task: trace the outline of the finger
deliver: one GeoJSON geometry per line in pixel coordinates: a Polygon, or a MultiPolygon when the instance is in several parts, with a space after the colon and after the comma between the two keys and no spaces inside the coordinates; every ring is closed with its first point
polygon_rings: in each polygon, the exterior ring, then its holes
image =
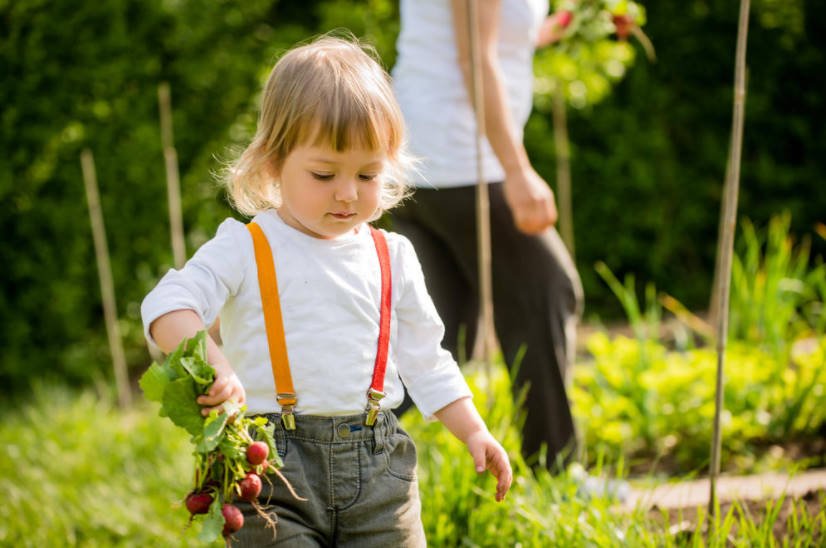
{"type": "Polygon", "coordinates": [[[208,392],[209,396],[213,396],[221,391],[223,391],[225,387],[229,384],[229,378],[223,376],[216,379],[211,386],[208,392]]]}
{"type": "Polygon", "coordinates": [[[220,415],[220,413],[224,412],[223,404],[211,407],[203,407],[200,413],[204,416],[208,416],[212,411],[217,411],[220,415]]]}
{"type": "Polygon", "coordinates": [[[232,396],[233,392],[232,386],[227,385],[222,388],[218,392],[214,394],[210,394],[206,396],[202,396],[201,404],[205,405],[211,405],[220,404],[228,400],[232,396]]]}
{"type": "Polygon", "coordinates": [[[488,468],[497,479],[497,493],[501,492],[502,490],[507,491],[512,480],[512,472],[509,461],[504,450],[500,453],[494,453],[488,461],[488,468]]]}
{"type": "Polygon", "coordinates": [[[473,459],[475,469],[477,473],[483,473],[486,468],[486,458],[484,449],[476,449],[470,452],[473,459]]]}
{"type": "Polygon", "coordinates": [[[509,466],[505,463],[501,462],[497,464],[497,469],[494,474],[497,478],[496,500],[499,501],[503,500],[512,483],[512,473],[509,466]]]}
{"type": "Polygon", "coordinates": [[[546,229],[550,225],[547,220],[543,220],[537,216],[524,216],[517,224],[518,229],[525,234],[530,235],[535,235],[540,233],[546,229]]]}

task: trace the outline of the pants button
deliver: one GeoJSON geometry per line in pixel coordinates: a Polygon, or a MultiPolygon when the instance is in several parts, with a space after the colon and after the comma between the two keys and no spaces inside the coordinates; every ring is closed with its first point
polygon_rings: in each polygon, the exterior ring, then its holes
{"type": "Polygon", "coordinates": [[[348,424],[343,424],[343,423],[338,425],[337,430],[339,437],[344,438],[348,438],[350,435],[350,428],[348,424]]]}

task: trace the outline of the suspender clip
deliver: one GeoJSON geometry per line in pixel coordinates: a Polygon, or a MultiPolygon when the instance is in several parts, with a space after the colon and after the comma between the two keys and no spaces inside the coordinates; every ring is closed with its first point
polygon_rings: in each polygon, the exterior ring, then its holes
{"type": "Polygon", "coordinates": [[[380,410],[380,400],[386,396],[386,393],[377,390],[371,387],[367,393],[368,401],[366,409],[367,415],[364,422],[365,426],[374,426],[376,422],[378,414],[380,410]]]}
{"type": "Polygon", "coordinates": [[[294,410],[297,400],[295,394],[289,393],[278,393],[277,398],[278,402],[281,407],[281,418],[283,426],[285,430],[296,430],[294,410]]]}

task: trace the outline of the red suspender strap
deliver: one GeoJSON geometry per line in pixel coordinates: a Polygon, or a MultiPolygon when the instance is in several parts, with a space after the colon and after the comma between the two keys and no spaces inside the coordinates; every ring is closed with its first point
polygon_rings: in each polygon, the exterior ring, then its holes
{"type": "Polygon", "coordinates": [[[380,326],[376,357],[371,385],[367,393],[368,398],[367,413],[365,424],[371,426],[375,423],[380,407],[380,401],[385,395],[383,390],[389,347],[391,315],[392,280],[389,254],[386,239],[381,231],[370,226],[371,234],[373,238],[379,261],[381,276],[380,326]]]}
{"type": "Polygon", "coordinates": [[[283,326],[273,255],[267,239],[259,225],[251,221],[247,226],[253,240],[264,319],[272,369],[276,390],[277,399],[282,411],[282,422],[287,430],[295,430],[295,424],[293,412],[297,400],[291,376],[283,326]]]}

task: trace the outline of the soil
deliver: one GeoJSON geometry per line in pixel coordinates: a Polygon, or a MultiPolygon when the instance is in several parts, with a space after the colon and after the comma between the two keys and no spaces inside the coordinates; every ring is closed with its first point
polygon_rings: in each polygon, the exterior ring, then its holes
{"type": "MultiPolygon", "coordinates": [[[[780,540],[794,536],[796,526],[800,530],[802,522],[811,524],[814,539],[821,545],[826,545],[826,518],[823,513],[826,509],[826,469],[804,471],[793,475],[774,473],[749,476],[721,476],[717,483],[717,495],[720,502],[722,516],[726,516],[736,504],[740,509],[734,513],[735,528],[741,511],[758,525],[765,521],[770,501],[782,501],[782,505],[773,521],[773,533],[776,539],[780,540]],[[809,520],[800,520],[804,511],[809,516],[809,520]]],[[[634,488],[625,504],[625,508],[647,508],[653,521],[659,523],[673,534],[679,546],[681,540],[689,541],[698,523],[700,513],[706,514],[709,495],[709,482],[707,478],[676,483],[659,485],[650,489],[634,488]]]]}
{"type": "MultiPolygon", "coordinates": [[[[775,539],[782,545],[782,540],[797,538],[796,532],[804,530],[799,523],[808,522],[811,528],[811,536],[807,532],[805,537],[812,541],[814,546],[823,546],[826,542],[826,521],[817,518],[826,508],[826,489],[812,489],[798,497],[788,497],[783,499],[781,507],[773,523],[772,532],[775,539]],[[804,511],[809,517],[808,521],[800,519],[804,511]]],[[[650,511],[650,518],[668,528],[677,545],[691,540],[699,520],[698,514],[707,512],[706,507],[693,507],[662,509],[654,507],[650,511]]],[[[769,500],[745,500],[736,502],[741,512],[735,511],[732,536],[736,535],[739,521],[740,512],[750,517],[758,528],[765,522],[769,500]]],[[[728,502],[721,504],[721,516],[727,516],[735,503],[728,502]]]]}

